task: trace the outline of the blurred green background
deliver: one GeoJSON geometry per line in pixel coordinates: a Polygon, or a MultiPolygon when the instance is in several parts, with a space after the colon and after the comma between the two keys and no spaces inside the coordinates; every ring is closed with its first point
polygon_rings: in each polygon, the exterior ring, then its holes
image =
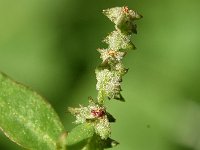
{"type": "MultiPolygon", "coordinates": [[[[138,35],[133,37],[133,41],[138,49],[128,54],[124,62],[129,69],[129,73],[124,78],[122,87],[123,89],[123,96],[127,99],[125,103],[113,100],[108,102],[108,110],[117,118],[117,122],[112,125],[112,137],[121,143],[115,150],[200,150],[200,56],[200,1],[196,0],[102,0],[4,0],[0,0],[0,70],[4,72],[16,80],[30,86],[48,99],[58,113],[67,130],[72,130],[74,118],[66,111],[68,106],[78,106],[78,104],[87,104],[87,96],[97,97],[95,87],[96,81],[94,71],[95,67],[100,63],[99,55],[95,49],[105,46],[100,41],[110,32],[114,29],[114,25],[101,13],[102,9],[109,8],[115,6],[122,6],[127,5],[131,8],[139,11],[145,17],[140,21],[138,21],[138,35]]],[[[0,135],[0,150],[20,150],[23,149],[8,140],[1,132],[0,135]]]]}

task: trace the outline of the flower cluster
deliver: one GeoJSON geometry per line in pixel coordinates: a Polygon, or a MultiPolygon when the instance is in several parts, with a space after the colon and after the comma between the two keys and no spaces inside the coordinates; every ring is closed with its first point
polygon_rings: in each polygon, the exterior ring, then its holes
{"type": "Polygon", "coordinates": [[[122,79],[121,78],[118,74],[113,71],[114,72],[112,72],[107,69],[103,69],[103,70],[96,71],[97,84],[96,85],[97,90],[99,91],[98,96],[99,103],[103,103],[105,98],[104,96],[107,96],[109,99],[114,98],[115,98],[117,94],[118,95],[120,94],[121,88],[120,83],[122,79]]]}
{"type": "Polygon", "coordinates": [[[103,12],[115,25],[115,31],[111,32],[103,41],[104,43],[108,44],[108,48],[98,49],[99,54],[100,52],[100,57],[102,61],[101,65],[97,68],[95,72],[97,81],[96,88],[98,92],[97,100],[95,101],[90,99],[87,107],[80,106],[79,108],[69,108],[69,110],[76,118],[75,123],[79,124],[87,122],[93,125],[95,130],[96,134],[100,136],[102,140],[108,139],[111,133],[110,122],[114,122],[115,120],[112,115],[107,112],[104,103],[106,99],[115,99],[123,101],[124,100],[121,94],[121,88],[122,76],[127,73],[128,69],[123,66],[122,60],[127,53],[129,49],[135,49],[134,45],[131,41],[131,35],[137,33],[136,28],[135,20],[140,19],[142,16],[137,13],[136,11],[130,10],[126,7],[116,7],[104,10],[103,12]]]}
{"type": "Polygon", "coordinates": [[[102,139],[107,139],[110,135],[111,132],[110,127],[109,118],[108,120],[107,113],[105,107],[101,106],[97,103],[96,103],[91,99],[89,101],[89,105],[87,107],[83,107],[81,104],[79,108],[69,108],[69,110],[72,114],[76,116],[76,120],[75,123],[79,124],[81,123],[90,122],[93,126],[97,134],[101,136],[102,139]]]}
{"type": "Polygon", "coordinates": [[[103,41],[107,44],[108,44],[108,48],[101,49],[97,49],[100,54],[100,58],[102,59],[102,64],[97,69],[96,73],[96,77],[97,81],[96,88],[98,91],[98,96],[97,98],[99,103],[103,103],[104,102],[106,97],[110,99],[115,99],[124,100],[120,93],[121,89],[121,85],[120,84],[122,80],[122,76],[126,74],[127,70],[124,66],[122,62],[123,57],[124,57],[129,49],[135,49],[134,45],[131,41],[131,34],[133,33],[137,33],[136,30],[136,25],[134,21],[142,17],[136,12],[132,10],[129,10],[128,7],[116,7],[114,8],[108,9],[103,11],[104,14],[115,24],[115,28],[116,30],[110,33],[103,41]]]}

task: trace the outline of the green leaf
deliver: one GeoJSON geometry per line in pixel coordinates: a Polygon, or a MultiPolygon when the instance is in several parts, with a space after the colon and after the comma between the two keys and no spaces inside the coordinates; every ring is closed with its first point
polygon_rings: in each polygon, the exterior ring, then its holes
{"type": "Polygon", "coordinates": [[[94,134],[92,138],[89,139],[87,145],[85,145],[85,147],[81,150],[103,150],[108,148],[112,148],[118,145],[119,143],[116,141],[110,138],[105,139],[101,139],[101,137],[99,135],[95,134],[94,134]]]}
{"type": "Polygon", "coordinates": [[[103,139],[98,135],[95,132],[93,125],[90,123],[84,123],[82,124],[81,124],[72,129],[72,130],[68,135],[66,141],[67,139],[67,150],[103,150],[106,148],[110,148],[114,147],[119,144],[119,143],[112,139],[111,138],[103,139]]]}
{"type": "Polygon", "coordinates": [[[101,137],[96,134],[94,134],[92,138],[89,139],[87,145],[86,144],[82,150],[104,150],[104,148],[101,142],[103,140],[100,138],[101,137]]]}
{"type": "Polygon", "coordinates": [[[94,127],[89,123],[84,123],[82,124],[81,124],[72,129],[72,131],[68,134],[67,139],[67,146],[71,146],[87,140],[93,136],[95,132],[94,127]]]}
{"type": "Polygon", "coordinates": [[[12,80],[4,74],[0,72],[0,127],[7,137],[11,139],[12,141],[25,148],[35,150],[56,150],[56,144],[57,140],[64,130],[64,128],[59,119],[57,115],[53,109],[47,101],[31,89],[12,80]]]}

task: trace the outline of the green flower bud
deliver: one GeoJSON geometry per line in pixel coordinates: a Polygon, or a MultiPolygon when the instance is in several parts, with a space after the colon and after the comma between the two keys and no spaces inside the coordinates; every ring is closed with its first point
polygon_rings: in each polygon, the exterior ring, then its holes
{"type": "Polygon", "coordinates": [[[120,30],[122,32],[126,34],[137,33],[136,28],[136,24],[135,26],[134,21],[139,19],[143,17],[135,11],[131,10],[129,10],[127,6],[123,6],[125,7],[116,7],[104,10],[103,11],[103,12],[111,21],[115,23],[115,26],[116,30],[120,30]]]}
{"type": "Polygon", "coordinates": [[[103,41],[104,42],[108,44],[108,49],[116,50],[120,50],[135,49],[135,47],[133,43],[132,43],[130,39],[131,39],[131,36],[130,35],[126,35],[122,33],[121,32],[116,30],[116,31],[111,32],[103,41]]]}
{"type": "Polygon", "coordinates": [[[97,81],[96,88],[100,92],[98,96],[98,101],[101,102],[102,102],[102,98],[103,99],[106,97],[110,98],[110,99],[115,97],[115,95],[120,93],[121,89],[120,83],[121,81],[121,76],[120,76],[113,71],[109,71],[108,69],[106,69],[96,72],[96,77],[97,81]]]}

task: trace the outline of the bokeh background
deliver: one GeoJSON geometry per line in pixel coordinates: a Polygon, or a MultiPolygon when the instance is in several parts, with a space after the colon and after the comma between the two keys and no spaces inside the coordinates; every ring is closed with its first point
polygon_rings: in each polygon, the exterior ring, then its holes
{"type": "MultiPolygon", "coordinates": [[[[196,0],[78,0],[0,0],[0,70],[4,72],[16,80],[30,86],[48,99],[59,115],[67,130],[72,130],[74,118],[66,111],[68,106],[78,106],[78,104],[87,104],[87,96],[95,97],[97,93],[95,89],[96,81],[94,71],[95,67],[100,63],[99,55],[95,49],[105,46],[101,42],[103,38],[114,29],[114,25],[101,13],[102,9],[111,7],[128,5],[129,7],[139,11],[145,17],[140,21],[138,21],[138,35],[133,37],[133,41],[138,49],[128,54],[124,62],[129,69],[129,73],[124,78],[123,87],[123,96],[127,99],[125,103],[112,100],[108,102],[108,110],[116,117],[117,121],[112,127],[112,137],[121,143],[114,150],[200,150],[200,56],[200,1],[196,0]]],[[[20,150],[23,149],[8,140],[1,132],[0,135],[0,150],[20,150]]]]}

